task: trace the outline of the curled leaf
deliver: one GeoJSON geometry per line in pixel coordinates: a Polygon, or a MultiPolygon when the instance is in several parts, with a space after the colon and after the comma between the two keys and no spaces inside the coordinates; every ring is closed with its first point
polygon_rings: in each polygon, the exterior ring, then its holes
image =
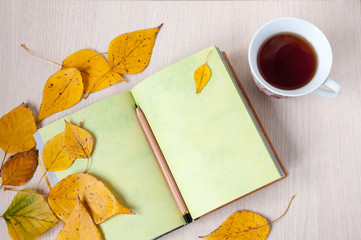
{"type": "Polygon", "coordinates": [[[73,163],[76,158],[69,155],[66,150],[65,146],[65,142],[64,139],[65,133],[64,132],[57,135],[48,141],[45,145],[43,149],[42,159],[44,164],[45,169],[48,171],[58,171],[63,170],[67,168],[73,163]]]}
{"type": "Polygon", "coordinates": [[[89,214],[86,209],[79,200],[78,203],[73,209],[73,210],[69,216],[62,229],[57,237],[57,240],[66,240],[70,239],[75,240],[98,240],[103,239],[99,231],[94,222],[89,214]]]}
{"type": "Polygon", "coordinates": [[[108,53],[108,58],[110,66],[117,72],[120,74],[134,74],[143,71],[148,64],[149,63],[152,52],[157,34],[162,25],[154,28],[136,31],[129,33],[123,34],[119,36],[112,40],[109,46],[108,53]]]}
{"type": "Polygon", "coordinates": [[[83,49],[67,57],[63,62],[63,67],[68,68],[73,67],[79,69],[83,80],[84,88],[83,93],[92,93],[98,91],[118,82],[126,80],[111,68],[111,67],[104,57],[98,53],[92,50],[88,49],[83,49]]]}
{"type": "Polygon", "coordinates": [[[6,211],[3,215],[4,220],[5,219],[10,237],[14,240],[31,240],[35,239],[39,237],[50,228],[56,224],[58,220],[52,212],[44,198],[41,196],[36,195],[36,191],[29,189],[25,189],[21,192],[17,193],[10,205],[6,211]]]}
{"type": "Polygon", "coordinates": [[[40,109],[38,118],[38,122],[47,117],[53,114],[69,108],[79,102],[82,96],[83,90],[83,84],[81,75],[79,70],[75,68],[67,68],[58,71],[49,78],[46,83],[43,92],[43,97],[40,109]]]}
{"type": "Polygon", "coordinates": [[[13,186],[17,186],[22,185],[28,181],[32,178],[35,172],[38,165],[38,151],[34,149],[27,152],[18,153],[10,157],[5,163],[2,170],[2,186],[8,185],[13,186]]]}
{"type": "Polygon", "coordinates": [[[0,118],[0,148],[4,150],[7,155],[7,153],[22,152],[27,151],[35,146],[35,141],[33,135],[36,131],[36,125],[31,110],[27,108],[25,104],[21,104],[21,105],[12,110],[0,118]]]}
{"type": "Polygon", "coordinates": [[[53,211],[62,221],[66,222],[77,203],[79,197],[82,202],[88,206],[89,212],[96,224],[99,224],[105,221],[111,217],[118,214],[134,214],[132,211],[121,205],[103,183],[93,176],[85,173],[77,173],[69,176],[62,180],[51,189],[48,196],[48,201],[50,206],[53,211]]]}
{"type": "Polygon", "coordinates": [[[229,217],[227,219],[219,228],[207,236],[200,237],[200,238],[212,240],[222,240],[226,239],[231,240],[265,240],[269,232],[269,227],[268,223],[266,219],[260,215],[252,212],[243,210],[244,211],[234,213],[229,217]]]}
{"type": "Polygon", "coordinates": [[[65,146],[66,150],[69,155],[70,156],[76,158],[89,158],[90,155],[93,149],[93,139],[90,133],[83,129],[77,126],[70,123],[65,120],[65,146]]]}

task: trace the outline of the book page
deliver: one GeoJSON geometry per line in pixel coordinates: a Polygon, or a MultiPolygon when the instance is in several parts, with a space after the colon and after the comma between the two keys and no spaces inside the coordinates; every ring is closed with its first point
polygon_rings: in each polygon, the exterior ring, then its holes
{"type": "Polygon", "coordinates": [[[244,103],[238,92],[217,48],[213,46],[172,65],[153,75],[139,84],[131,91],[137,103],[145,114],[191,214],[193,218],[199,217],[227,203],[280,178],[282,174],[278,169],[244,103]],[[211,71],[211,77],[208,83],[201,92],[197,95],[194,79],[194,71],[205,62],[206,58],[211,50],[207,63],[211,71]]]}
{"type": "MultiPolygon", "coordinates": [[[[178,227],[185,223],[162,174],[135,115],[135,104],[130,92],[114,96],[99,102],[68,116],[66,120],[74,124],[83,123],[83,128],[90,132],[95,139],[95,146],[90,161],[89,173],[102,180],[121,203],[136,213],[135,215],[116,215],[100,225],[106,239],[149,239],[154,238],[178,227]]],[[[39,130],[43,143],[64,130],[65,126],[64,120],[62,119],[39,130]]],[[[86,169],[87,159],[77,159],[70,168],[55,173],[56,180],[60,180],[73,173],[82,172],[86,169]]]]}

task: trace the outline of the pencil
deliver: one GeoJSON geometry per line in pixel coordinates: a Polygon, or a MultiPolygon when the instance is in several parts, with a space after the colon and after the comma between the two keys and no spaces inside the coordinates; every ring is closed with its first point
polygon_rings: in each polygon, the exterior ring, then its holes
{"type": "Polygon", "coordinates": [[[157,142],[147,120],[144,114],[140,108],[135,104],[137,118],[143,130],[153,152],[164,175],[168,185],[173,195],[173,196],[176,201],[177,205],[181,212],[186,223],[192,222],[192,218],[182,197],[174,179],[167,164],[165,159],[157,142]]]}

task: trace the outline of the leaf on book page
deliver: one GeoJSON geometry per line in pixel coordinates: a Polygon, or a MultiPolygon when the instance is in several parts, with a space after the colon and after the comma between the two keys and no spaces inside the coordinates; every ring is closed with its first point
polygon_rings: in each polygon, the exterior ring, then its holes
{"type": "Polygon", "coordinates": [[[93,240],[101,240],[102,236],[99,231],[93,220],[86,209],[78,199],[77,205],[73,209],[71,213],[68,218],[64,224],[64,226],[58,235],[56,240],[66,240],[71,239],[75,240],[79,239],[86,240],[86,239],[93,240]]]}
{"type": "Polygon", "coordinates": [[[44,197],[37,195],[35,190],[25,189],[18,193],[17,193],[10,205],[6,211],[2,216],[6,222],[8,229],[10,237],[14,240],[31,240],[35,239],[39,237],[50,228],[54,226],[58,221],[56,217],[52,212],[44,198],[44,197]]]}
{"type": "Polygon", "coordinates": [[[75,68],[67,68],[58,71],[49,78],[46,83],[43,92],[43,97],[40,109],[38,118],[38,122],[47,117],[53,114],[69,108],[79,102],[82,96],[83,90],[83,86],[82,77],[79,70],[75,68]]]}
{"type": "Polygon", "coordinates": [[[34,118],[31,109],[27,108],[25,104],[21,104],[21,105],[15,108],[0,118],[0,148],[4,150],[5,154],[9,153],[22,152],[27,151],[33,148],[36,145],[33,135],[36,131],[36,126],[34,118]]]}
{"type": "Polygon", "coordinates": [[[17,153],[9,158],[5,163],[2,170],[2,182],[1,186],[18,186],[22,185],[28,181],[32,178],[37,168],[38,164],[38,151],[33,148],[32,150],[25,152],[17,153]]]}
{"type": "Polygon", "coordinates": [[[212,51],[210,52],[209,52],[205,61],[205,63],[197,68],[194,73],[194,77],[196,88],[196,92],[197,94],[201,92],[208,82],[211,76],[211,71],[207,64],[207,62],[208,58],[212,51]]]}
{"type": "Polygon", "coordinates": [[[268,222],[264,217],[258,214],[248,211],[244,210],[235,213],[230,216],[226,220],[218,229],[214,231],[209,235],[200,237],[200,238],[212,240],[264,240],[267,238],[270,228],[269,226],[277,221],[283,217],[287,212],[295,196],[293,196],[290,201],[288,206],[285,212],[278,218],[272,222],[268,222]]]}
{"type": "Polygon", "coordinates": [[[58,171],[63,170],[67,168],[72,165],[72,164],[76,158],[69,155],[65,147],[65,143],[64,139],[65,134],[64,132],[57,135],[48,141],[45,145],[43,149],[42,159],[44,164],[45,169],[48,171],[58,171]]]}
{"type": "Polygon", "coordinates": [[[132,211],[121,205],[113,195],[103,183],[95,177],[89,174],[83,173],[77,173],[69,176],[62,180],[51,189],[48,196],[48,201],[50,206],[53,211],[62,221],[66,222],[74,208],[77,204],[78,198],[86,205],[95,223],[99,224],[105,221],[111,217],[118,214],[134,214],[132,211]]]}
{"type": "Polygon", "coordinates": [[[117,72],[121,74],[134,74],[143,71],[148,64],[149,63],[152,52],[157,34],[162,25],[155,28],[148,29],[136,31],[129,33],[123,34],[119,36],[112,40],[109,46],[108,53],[108,59],[111,67],[117,72]]]}
{"type": "Polygon", "coordinates": [[[100,54],[92,50],[88,49],[84,49],[79,51],[72,54],[65,59],[62,64],[64,68],[68,68],[73,67],[79,69],[83,80],[84,88],[83,93],[93,93],[103,89],[116,83],[122,81],[126,81],[123,77],[113,70],[105,58],[100,54]]]}
{"type": "Polygon", "coordinates": [[[64,138],[65,146],[66,150],[69,156],[76,158],[89,158],[93,149],[93,139],[90,133],[78,126],[74,125],[70,123],[65,120],[65,140],[64,138]]]}

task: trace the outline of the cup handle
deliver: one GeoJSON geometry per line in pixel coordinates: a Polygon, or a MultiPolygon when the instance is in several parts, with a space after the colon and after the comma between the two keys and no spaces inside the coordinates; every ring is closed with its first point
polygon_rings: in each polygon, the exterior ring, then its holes
{"type": "Polygon", "coordinates": [[[321,96],[330,98],[334,98],[338,96],[342,89],[340,84],[339,84],[335,81],[329,78],[323,83],[323,84],[332,89],[332,91],[330,90],[319,88],[318,88],[312,92],[314,93],[321,96]]]}

